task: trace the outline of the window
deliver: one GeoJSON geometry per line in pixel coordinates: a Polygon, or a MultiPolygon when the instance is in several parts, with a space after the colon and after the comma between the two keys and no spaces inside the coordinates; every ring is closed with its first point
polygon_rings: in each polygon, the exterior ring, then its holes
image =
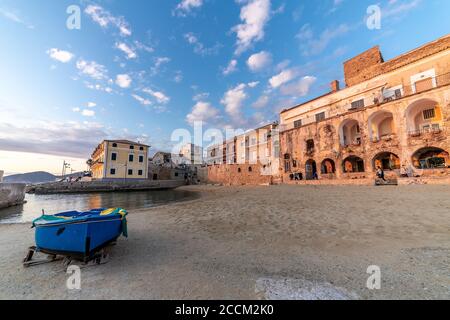
{"type": "Polygon", "coordinates": [[[128,169],[128,175],[133,175],[133,170],[132,169],[128,169]]]}
{"type": "Polygon", "coordinates": [[[423,116],[424,120],[428,120],[436,118],[435,117],[435,110],[434,108],[432,109],[428,109],[423,111],[423,116]]]}
{"type": "Polygon", "coordinates": [[[360,99],[362,100],[358,100],[351,103],[351,109],[355,109],[362,108],[365,106],[364,99],[360,99]]]}
{"type": "Polygon", "coordinates": [[[177,173],[176,171],[174,175],[176,176],[174,177],[176,177],[180,176],[179,175],[178,171],[177,173]]]}
{"type": "Polygon", "coordinates": [[[402,97],[402,90],[400,89],[396,89],[394,92],[395,98],[398,99],[402,97]]]}
{"type": "Polygon", "coordinates": [[[138,175],[141,176],[143,175],[143,170],[138,170],[138,175]]]}
{"type": "Polygon", "coordinates": [[[130,146],[130,150],[134,150],[134,146],[130,146]]]}
{"type": "Polygon", "coordinates": [[[252,167],[249,167],[248,170],[250,172],[252,172],[252,167]]]}
{"type": "Polygon", "coordinates": [[[298,120],[294,122],[294,128],[300,128],[302,125],[302,120],[298,120]]]}
{"type": "Polygon", "coordinates": [[[116,169],[110,169],[110,173],[111,175],[115,175],[116,173],[116,169]]]}
{"type": "Polygon", "coordinates": [[[139,158],[139,163],[143,163],[144,161],[144,156],[140,155],[139,158]]]}
{"type": "Polygon", "coordinates": [[[117,143],[113,143],[112,146],[113,148],[117,148],[117,143]]]}
{"type": "Polygon", "coordinates": [[[314,140],[311,139],[306,141],[306,146],[308,151],[314,150],[315,144],[314,145],[314,140]]]}
{"type": "Polygon", "coordinates": [[[112,153],[111,155],[111,159],[112,161],[116,161],[117,159],[117,153],[112,153]]]}
{"type": "Polygon", "coordinates": [[[139,149],[140,151],[144,151],[144,147],[141,146],[139,149]]]}
{"type": "Polygon", "coordinates": [[[320,112],[322,113],[316,114],[315,118],[316,116],[316,122],[319,122],[325,120],[325,112],[320,112]]]}
{"type": "Polygon", "coordinates": [[[241,173],[241,168],[238,168],[238,173],[241,173]]]}
{"type": "Polygon", "coordinates": [[[134,155],[130,154],[129,157],[129,162],[134,162],[134,155]]]}
{"type": "Polygon", "coordinates": [[[292,165],[295,169],[297,166],[297,161],[295,160],[292,161],[292,165]]]}

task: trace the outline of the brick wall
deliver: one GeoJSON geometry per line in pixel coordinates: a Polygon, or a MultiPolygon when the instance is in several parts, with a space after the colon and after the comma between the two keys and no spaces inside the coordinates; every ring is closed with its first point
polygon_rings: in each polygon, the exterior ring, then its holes
{"type": "Polygon", "coordinates": [[[250,165],[248,164],[234,164],[232,165],[214,165],[208,167],[208,181],[211,183],[218,183],[226,185],[254,185],[269,184],[273,181],[271,176],[263,175],[261,174],[263,167],[259,164],[250,165]]]}
{"type": "Polygon", "coordinates": [[[351,59],[344,63],[344,69],[345,81],[347,86],[352,86],[373,78],[382,74],[387,73],[422,59],[450,48],[450,35],[446,36],[412,51],[392,59],[388,61],[384,62],[379,47],[377,46],[351,59]]]}

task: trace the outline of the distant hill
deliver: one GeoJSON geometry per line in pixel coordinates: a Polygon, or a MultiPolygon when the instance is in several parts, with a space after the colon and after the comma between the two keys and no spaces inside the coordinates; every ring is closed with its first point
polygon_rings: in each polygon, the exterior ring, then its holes
{"type": "Polygon", "coordinates": [[[32,184],[50,182],[56,181],[57,177],[47,172],[30,172],[32,173],[18,174],[5,177],[4,176],[3,182],[8,183],[23,183],[32,184]]]}

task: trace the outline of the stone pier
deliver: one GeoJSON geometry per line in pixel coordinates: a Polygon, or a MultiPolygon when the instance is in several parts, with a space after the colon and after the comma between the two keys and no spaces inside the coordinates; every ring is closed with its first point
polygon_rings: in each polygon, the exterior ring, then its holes
{"type": "Polygon", "coordinates": [[[9,207],[17,205],[24,203],[25,195],[25,189],[26,185],[17,183],[0,183],[0,209],[9,207]]]}
{"type": "Polygon", "coordinates": [[[136,181],[121,181],[102,181],[80,182],[59,182],[42,184],[30,186],[27,187],[27,193],[44,194],[53,194],[76,193],[106,192],[125,191],[163,190],[168,189],[174,189],[186,184],[184,181],[167,180],[155,181],[148,180],[136,181]]]}

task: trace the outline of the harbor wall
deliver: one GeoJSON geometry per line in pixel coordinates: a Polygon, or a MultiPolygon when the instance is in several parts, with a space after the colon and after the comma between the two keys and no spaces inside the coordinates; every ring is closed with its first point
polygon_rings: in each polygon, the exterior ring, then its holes
{"type": "Polygon", "coordinates": [[[186,183],[184,181],[164,180],[159,181],[143,180],[139,180],[133,181],[130,180],[126,181],[100,181],[78,182],[59,182],[42,184],[30,186],[26,189],[28,193],[43,194],[52,194],[75,193],[106,192],[123,191],[161,190],[178,188],[186,183]]]}
{"type": "Polygon", "coordinates": [[[26,185],[17,183],[0,183],[0,209],[21,204],[24,203],[25,195],[25,189],[26,185]]]}

